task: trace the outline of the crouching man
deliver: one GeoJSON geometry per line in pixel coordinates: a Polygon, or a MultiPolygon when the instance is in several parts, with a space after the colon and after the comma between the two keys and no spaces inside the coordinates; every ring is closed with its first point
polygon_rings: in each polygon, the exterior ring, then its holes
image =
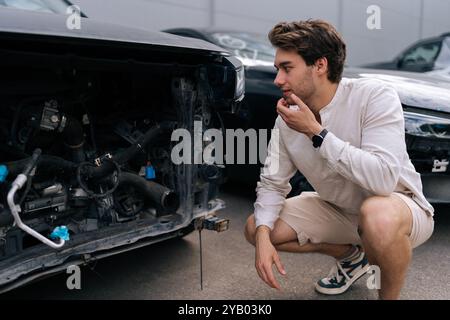
{"type": "Polygon", "coordinates": [[[269,39],[276,49],[275,66],[278,72],[274,81],[283,94],[276,107],[278,114],[275,125],[276,132],[269,145],[267,158],[258,183],[254,214],[249,217],[245,229],[246,239],[256,247],[256,268],[259,276],[271,287],[280,288],[272,270],[273,264],[281,274],[286,274],[276,251],[303,253],[317,252],[335,257],[336,263],[329,275],[318,281],[315,286],[318,292],[331,295],[343,293],[359,278],[367,272],[371,263],[381,269],[381,288],[379,292],[380,299],[397,299],[402,288],[413,249],[426,241],[434,231],[433,208],[424,197],[420,178],[406,152],[402,106],[397,93],[388,85],[373,79],[345,79],[342,75],[346,54],[346,45],[332,25],[320,20],[309,20],[297,22],[277,24],[269,33],[269,39]],[[298,169],[313,187],[316,192],[303,192],[300,196],[285,199],[291,188],[289,181],[298,169]]]}

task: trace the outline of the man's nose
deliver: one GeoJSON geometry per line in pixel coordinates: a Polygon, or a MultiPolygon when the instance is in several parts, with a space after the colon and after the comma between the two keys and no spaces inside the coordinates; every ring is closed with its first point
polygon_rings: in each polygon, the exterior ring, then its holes
{"type": "Polygon", "coordinates": [[[282,75],[280,71],[278,71],[276,76],[274,80],[274,84],[279,87],[282,87],[285,82],[284,76],[282,75]]]}

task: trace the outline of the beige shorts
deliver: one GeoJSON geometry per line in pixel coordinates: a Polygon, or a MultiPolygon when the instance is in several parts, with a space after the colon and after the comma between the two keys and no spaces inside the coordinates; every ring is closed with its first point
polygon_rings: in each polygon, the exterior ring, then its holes
{"type": "MultiPolygon", "coordinates": [[[[280,214],[280,218],[295,230],[298,236],[299,245],[302,245],[308,242],[315,243],[348,244],[362,244],[358,232],[358,215],[343,212],[337,207],[321,199],[316,192],[304,192],[300,195],[286,200],[285,204],[280,214]]],[[[434,224],[433,217],[427,214],[416,202],[406,195],[398,193],[393,193],[405,201],[412,213],[413,219],[412,231],[410,235],[411,244],[413,248],[417,247],[426,241],[433,234],[434,224]]]]}

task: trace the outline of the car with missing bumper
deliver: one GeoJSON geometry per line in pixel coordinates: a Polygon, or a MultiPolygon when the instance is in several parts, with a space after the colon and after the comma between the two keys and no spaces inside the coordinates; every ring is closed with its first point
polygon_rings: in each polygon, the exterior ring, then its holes
{"type": "MultiPolygon", "coordinates": [[[[173,164],[171,154],[177,141],[172,140],[173,130],[182,129],[194,135],[194,122],[200,122],[202,129],[221,128],[221,117],[233,112],[244,94],[242,63],[219,47],[203,41],[98,22],[92,19],[81,19],[81,29],[67,29],[65,14],[58,14],[0,6],[0,127],[0,291],[4,292],[43,276],[66,270],[67,266],[84,264],[108,256],[168,239],[182,236],[199,227],[221,231],[227,229],[227,220],[216,217],[214,213],[225,206],[217,196],[218,186],[224,181],[224,170],[221,166],[193,163],[173,164]]],[[[39,1],[40,5],[56,1],[39,1]]],[[[209,142],[202,141],[204,149],[209,142]]]]}
{"type": "MultiPolygon", "coordinates": [[[[371,78],[378,79],[392,86],[398,93],[403,106],[405,119],[405,134],[408,153],[416,169],[421,175],[425,197],[433,204],[450,203],[450,79],[419,73],[389,70],[381,70],[365,68],[352,68],[346,67],[343,76],[349,78],[371,78]]],[[[246,96],[234,118],[224,124],[228,127],[267,129],[273,128],[277,114],[275,108],[277,102],[281,95],[280,90],[272,83],[277,73],[273,65],[276,52],[265,36],[238,31],[211,29],[175,28],[164,30],[169,33],[192,38],[202,39],[223,47],[242,61],[245,66],[246,96]]],[[[231,166],[229,172],[229,177],[248,184],[254,185],[259,178],[259,172],[261,164],[246,166],[231,166]]],[[[289,197],[312,188],[301,174],[297,173],[291,180],[292,190],[289,197]]]]}

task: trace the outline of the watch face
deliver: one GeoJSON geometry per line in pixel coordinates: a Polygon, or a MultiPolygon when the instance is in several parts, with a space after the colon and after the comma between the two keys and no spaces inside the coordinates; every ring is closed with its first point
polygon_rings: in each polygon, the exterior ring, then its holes
{"type": "Polygon", "coordinates": [[[312,137],[313,147],[317,148],[318,147],[322,144],[323,138],[319,135],[315,135],[312,137]]]}
{"type": "Polygon", "coordinates": [[[313,145],[315,148],[320,147],[324,139],[328,132],[326,129],[323,129],[322,132],[319,133],[319,135],[314,135],[312,138],[313,145]]]}

